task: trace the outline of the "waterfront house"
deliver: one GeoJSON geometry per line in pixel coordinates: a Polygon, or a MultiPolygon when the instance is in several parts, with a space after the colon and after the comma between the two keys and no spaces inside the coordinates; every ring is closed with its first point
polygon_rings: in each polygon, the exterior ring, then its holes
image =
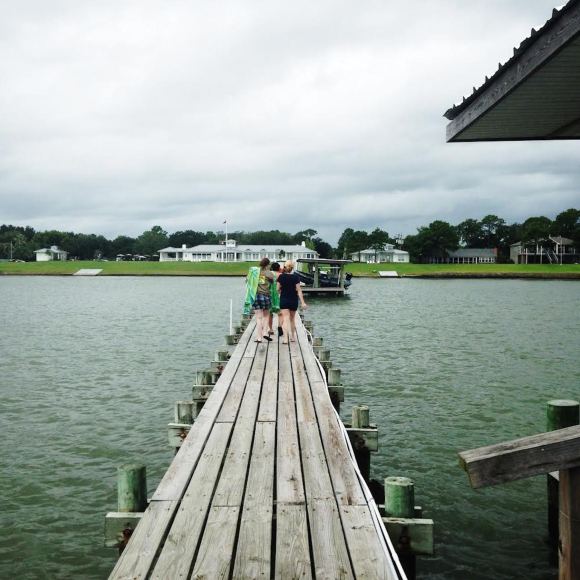
{"type": "Polygon", "coordinates": [[[43,248],[35,251],[36,257],[36,261],[51,261],[55,260],[66,261],[69,253],[65,251],[58,248],[58,246],[52,246],[49,248],[43,248]]]}
{"type": "Polygon", "coordinates": [[[186,244],[179,248],[169,247],[159,250],[159,262],[171,261],[210,262],[255,262],[264,257],[268,257],[272,261],[296,260],[302,258],[318,258],[319,256],[316,251],[306,247],[305,242],[300,245],[256,245],[238,244],[234,239],[230,239],[224,244],[204,244],[188,248],[186,244]]]}
{"type": "Polygon", "coordinates": [[[447,252],[448,257],[446,261],[449,263],[473,264],[490,263],[496,263],[497,259],[497,248],[462,248],[457,250],[447,252]]]}
{"type": "Polygon", "coordinates": [[[559,236],[549,236],[548,240],[543,240],[528,242],[519,242],[515,243],[510,246],[510,257],[513,262],[517,264],[544,264],[554,263],[559,264],[580,262],[580,253],[574,245],[573,240],[559,236]]]}
{"type": "Polygon", "coordinates": [[[384,249],[380,250],[376,250],[371,248],[358,252],[351,253],[351,258],[353,261],[370,263],[410,263],[410,256],[408,252],[397,249],[391,244],[385,244],[384,249]]]}

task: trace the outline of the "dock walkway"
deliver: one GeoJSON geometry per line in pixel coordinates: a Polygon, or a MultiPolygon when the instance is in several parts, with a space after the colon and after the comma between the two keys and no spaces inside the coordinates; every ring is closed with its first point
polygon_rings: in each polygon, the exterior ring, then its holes
{"type": "Polygon", "coordinates": [[[404,578],[371,496],[357,470],[343,427],[332,406],[325,380],[304,327],[297,317],[298,341],[285,346],[277,339],[259,344],[253,341],[254,320],[247,327],[211,394],[153,496],[141,520],[111,574],[110,579],[265,578],[370,578],[400,579],[404,578]]]}

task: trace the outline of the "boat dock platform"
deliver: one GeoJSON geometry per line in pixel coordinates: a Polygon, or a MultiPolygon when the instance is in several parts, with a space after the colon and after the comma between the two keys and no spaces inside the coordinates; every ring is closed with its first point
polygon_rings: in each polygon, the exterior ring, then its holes
{"type": "Polygon", "coordinates": [[[356,464],[347,433],[331,402],[323,367],[316,358],[308,331],[297,315],[297,342],[283,344],[275,332],[273,342],[254,343],[255,320],[248,324],[142,516],[109,578],[114,579],[245,578],[406,579],[372,496],[356,464]]]}

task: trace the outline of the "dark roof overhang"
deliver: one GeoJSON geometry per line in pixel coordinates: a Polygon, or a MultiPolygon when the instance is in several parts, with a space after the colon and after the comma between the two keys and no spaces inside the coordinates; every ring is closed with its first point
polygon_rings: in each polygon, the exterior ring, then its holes
{"type": "Polygon", "coordinates": [[[444,116],[451,121],[447,127],[447,142],[567,139],[580,139],[580,0],[571,0],[562,9],[554,9],[551,19],[538,31],[532,30],[531,35],[514,50],[514,56],[499,68],[497,72],[460,104],[449,109],[444,116]]]}

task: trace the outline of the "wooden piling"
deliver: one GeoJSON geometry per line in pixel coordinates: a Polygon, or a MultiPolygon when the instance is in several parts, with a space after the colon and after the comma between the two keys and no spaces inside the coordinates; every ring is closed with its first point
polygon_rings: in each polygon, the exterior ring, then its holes
{"type": "MultiPolygon", "coordinates": [[[[414,518],[414,482],[410,479],[406,477],[388,477],[384,479],[385,499],[385,511],[388,518],[400,518],[409,519],[414,518]]],[[[405,571],[406,575],[409,580],[414,579],[416,575],[416,557],[411,550],[411,540],[404,526],[396,541],[395,548],[405,571]]]]}
{"type": "Polygon", "coordinates": [[[410,479],[406,477],[388,477],[384,479],[385,491],[385,511],[388,517],[405,518],[414,518],[414,482],[410,479]]]}
{"type": "Polygon", "coordinates": [[[368,428],[370,425],[370,411],[368,406],[354,406],[352,410],[352,428],[368,428]]]}
{"type": "MultiPolygon", "coordinates": [[[[362,475],[367,483],[370,479],[370,448],[365,444],[363,439],[358,438],[353,447],[354,454],[357,464],[362,475]]],[[[370,427],[370,414],[368,406],[354,406],[352,410],[352,420],[351,427],[357,429],[366,429],[370,427]]],[[[352,441],[352,434],[351,436],[351,443],[352,441]]]]}
{"type": "Polygon", "coordinates": [[[328,384],[334,386],[340,386],[341,384],[341,370],[339,369],[333,368],[329,368],[328,373],[328,384]]]}
{"type": "Polygon", "coordinates": [[[180,401],[176,401],[174,411],[175,419],[175,423],[193,424],[194,420],[194,410],[195,404],[193,400],[184,400],[180,401]]]}
{"type": "Polygon", "coordinates": [[[118,477],[117,481],[118,487],[118,512],[142,512],[146,509],[147,505],[146,467],[141,464],[128,464],[118,467],[118,477]]]}
{"type": "MultiPolygon", "coordinates": [[[[558,399],[547,402],[547,431],[552,431],[573,426],[580,424],[580,405],[579,401],[558,399]]],[[[559,483],[559,475],[557,471],[547,476],[548,529],[549,541],[554,548],[558,545],[558,541],[560,536],[559,483]]]]}

